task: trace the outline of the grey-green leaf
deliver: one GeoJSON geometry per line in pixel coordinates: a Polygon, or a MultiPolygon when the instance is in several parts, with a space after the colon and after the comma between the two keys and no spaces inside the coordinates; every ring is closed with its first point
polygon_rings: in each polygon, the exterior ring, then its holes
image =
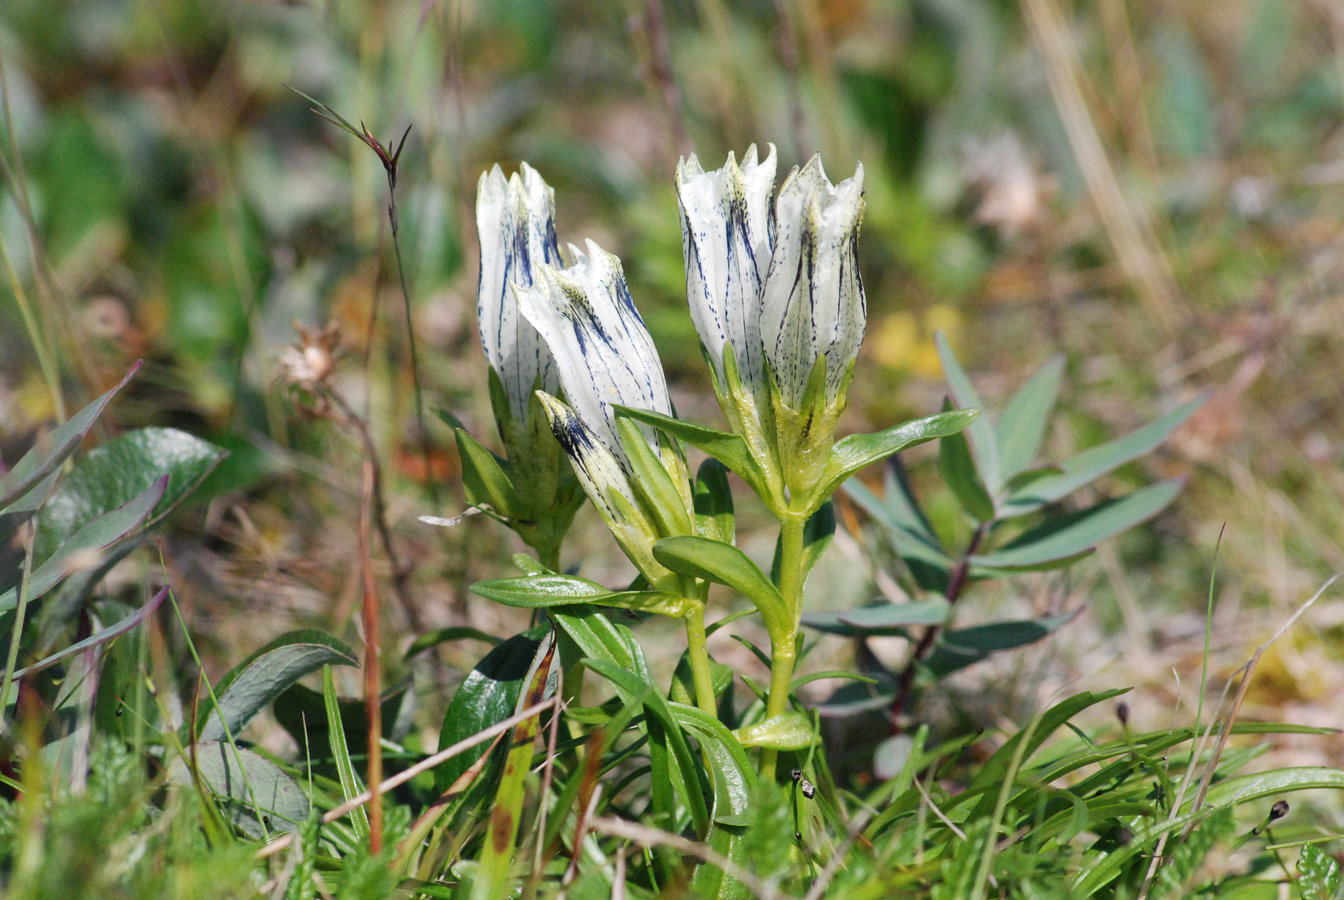
{"type": "Polygon", "coordinates": [[[0,480],[0,510],[27,492],[49,474],[54,472],[75,450],[116,393],[121,389],[140,368],[141,363],[137,362],[120,382],[39,441],[0,480]]]}
{"type": "Polygon", "coordinates": [[[995,432],[998,449],[1001,475],[1006,483],[1022,472],[1031,467],[1040,451],[1045,436],[1050,414],[1059,394],[1065,362],[1063,355],[1056,355],[1033,375],[1008,402],[1001,414],[995,432]]]}
{"type": "MultiPolygon", "coordinates": [[[[280,767],[254,751],[219,741],[197,743],[192,759],[205,785],[215,795],[227,817],[249,837],[260,840],[279,832],[292,832],[308,818],[310,805],[307,795],[280,767]]],[[[169,779],[182,784],[191,784],[191,775],[180,757],[169,768],[169,779]]]]}
{"type": "Polygon", "coordinates": [[[302,630],[284,634],[256,652],[227,675],[214,690],[219,705],[215,709],[208,703],[203,704],[197,720],[198,739],[202,741],[218,740],[228,735],[235,736],[261,710],[299,679],[325,665],[358,665],[358,658],[346,645],[335,638],[317,630],[302,630]]]}
{"type": "MultiPolygon", "coordinates": [[[[968,425],[968,437],[981,476],[990,494],[998,495],[1002,486],[1002,479],[998,448],[993,427],[987,419],[982,418],[968,425]]],[[[953,353],[945,335],[939,331],[935,336],[937,351],[954,400],[961,407],[983,408],[983,405],[968,376],[953,353]]]]}
{"type": "Polygon", "coordinates": [[[1184,479],[1176,477],[1137,490],[1121,498],[1104,501],[1081,511],[1052,518],[1023,534],[1008,544],[987,553],[972,556],[974,565],[1002,569],[1035,567],[1070,558],[1088,552],[1101,542],[1150,518],[1171,503],[1184,485],[1184,479]]]}
{"type": "Polygon", "coordinates": [[[43,558],[85,523],[135,497],[166,476],[166,481],[162,496],[145,526],[150,526],[162,519],[194,490],[227,454],[222,450],[185,432],[169,428],[145,428],[122,435],[90,451],[61,482],[41,513],[36,558],[43,558]]]}
{"type": "Polygon", "coordinates": [[[845,636],[904,636],[909,626],[941,625],[947,620],[951,607],[944,598],[933,598],[909,603],[883,603],[836,613],[806,613],[802,618],[803,624],[818,631],[845,636]]]}
{"type": "Polygon", "coordinates": [[[1015,649],[1043,639],[1076,617],[1078,609],[1068,613],[1031,620],[1003,621],[948,631],[941,636],[933,651],[922,664],[935,676],[940,678],[980,661],[996,652],[1015,649]]]}
{"type": "Polygon", "coordinates": [[[1059,499],[1118,467],[1151,451],[1196,411],[1204,400],[1200,395],[1147,425],[1122,437],[1086,450],[1062,464],[1058,472],[1035,480],[1014,493],[998,506],[1000,517],[1006,518],[1031,512],[1059,499]]]}
{"type": "Polygon", "coordinates": [[[941,475],[965,512],[980,524],[990,522],[995,516],[994,502],[988,491],[985,483],[978,472],[964,433],[946,436],[941,440],[938,462],[941,475]]]}
{"type": "Polygon", "coordinates": [[[850,479],[844,486],[844,491],[887,532],[887,536],[893,547],[905,558],[918,560],[943,569],[950,569],[953,562],[943,549],[927,520],[919,509],[904,478],[889,472],[885,480],[885,494],[880,498],[856,479],[850,479]]]}
{"type": "MultiPolygon", "coordinates": [[[[109,547],[139,530],[146,522],[152,511],[161,500],[168,480],[166,475],[150,485],[137,496],[85,523],[65,540],[31,575],[28,587],[29,599],[35,599],[43,595],[63,579],[78,570],[97,565],[101,554],[109,547]]],[[[18,587],[0,594],[0,613],[12,608],[17,604],[18,587]]]]}

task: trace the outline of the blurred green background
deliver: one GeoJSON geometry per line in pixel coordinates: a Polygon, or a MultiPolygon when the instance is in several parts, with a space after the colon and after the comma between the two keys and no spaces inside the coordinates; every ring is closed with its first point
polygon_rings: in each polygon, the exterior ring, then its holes
{"type": "MultiPolygon", "coordinates": [[[[356,583],[352,557],[360,448],[349,429],[296,403],[278,362],[295,329],[335,323],[346,353],[335,383],[368,420],[388,477],[389,518],[407,568],[403,625],[388,638],[404,645],[416,628],[464,620],[498,631],[514,620],[465,594],[470,581],[506,571],[511,538],[486,521],[439,534],[415,521],[419,513],[455,514],[461,507],[449,432],[431,414],[418,434],[405,314],[387,216],[387,179],[374,152],[313,114],[302,90],[389,144],[409,127],[395,199],[426,406],[450,410],[493,441],[474,320],[476,252],[471,212],[476,179],[488,165],[530,161],[556,189],[561,242],[592,238],[621,257],[686,417],[717,420],[685,302],[673,166],[693,150],[709,168],[751,143],[776,145],[783,170],[818,151],[835,181],[865,165],[868,204],[860,248],[869,305],[868,332],[844,425],[856,431],[935,411],[943,389],[931,335],[944,330],[992,403],[1053,354],[1067,355],[1066,429],[1050,437],[1061,454],[1136,426],[1204,389],[1213,392],[1203,411],[1130,481],[1189,472],[1190,486],[1171,511],[1067,577],[1017,584],[1001,602],[1089,608],[1070,639],[1050,649],[1050,678],[1013,687],[1032,698],[1064,682],[1144,683],[1152,710],[1168,710],[1201,654],[1203,610],[1220,533],[1214,661],[1229,672],[1344,560],[1344,246],[1344,8],[1334,1],[758,0],[751,2],[262,2],[258,0],[5,0],[0,7],[0,266],[0,459],[10,462],[59,411],[39,362],[54,364],[71,407],[106,389],[137,359],[149,360],[112,419],[183,426],[234,451],[230,461],[169,544],[169,562],[207,643],[232,660],[295,622],[350,622],[356,583]]],[[[1327,713],[1340,673],[1341,605],[1325,601],[1267,659],[1247,711],[1312,723],[1327,713]]],[[[590,527],[569,552],[598,580],[626,572],[601,530],[590,527]]]]}

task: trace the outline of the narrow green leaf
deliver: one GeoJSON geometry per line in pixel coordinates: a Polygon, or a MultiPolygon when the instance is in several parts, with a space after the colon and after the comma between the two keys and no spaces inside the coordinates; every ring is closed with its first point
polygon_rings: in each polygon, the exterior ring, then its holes
{"type": "Polygon", "coordinates": [[[220,740],[228,734],[235,737],[256,713],[268,705],[287,688],[309,673],[325,665],[358,665],[358,657],[346,645],[335,638],[317,630],[301,630],[282,635],[259,650],[225,676],[214,692],[219,704],[215,709],[209,701],[202,704],[197,719],[197,736],[200,741],[220,740]]]}
{"type": "Polygon", "coordinates": [[[0,511],[29,491],[47,476],[55,471],[76,449],[111,400],[139,370],[141,363],[137,362],[117,384],[37,442],[0,480],[0,511]]]}
{"type": "Polygon", "coordinates": [[[712,765],[710,771],[714,781],[714,803],[712,814],[714,821],[721,824],[745,824],[742,818],[748,813],[756,778],[742,745],[735,736],[722,722],[696,707],[686,704],[672,703],[670,707],[679,724],[695,735],[702,748],[711,757],[712,765]]]}
{"type": "Polygon", "coordinates": [[[1205,399],[1202,395],[1187,402],[1171,412],[1125,436],[1086,450],[1061,465],[1058,473],[1035,480],[1015,493],[999,506],[1000,517],[1006,518],[1031,512],[1059,499],[1118,467],[1151,451],[1199,408],[1205,399]]]}
{"type": "Polygon", "coordinates": [[[769,496],[765,477],[749,450],[745,439],[739,435],[694,424],[648,410],[640,410],[614,404],[617,415],[648,424],[692,446],[699,448],[737,474],[760,496],[769,496]]]}
{"type": "Polygon", "coordinates": [[[1056,730],[1085,709],[1125,693],[1129,689],[1114,689],[1100,692],[1083,692],[1065,699],[1036,717],[1032,728],[1019,731],[1002,744],[981,767],[966,790],[949,801],[949,807],[978,800],[974,816],[988,816],[1014,757],[1018,752],[1018,745],[1025,741],[1029,744],[1021,753],[1020,760],[1025,763],[1056,730]]]}
{"type": "Polygon", "coordinates": [[[978,409],[962,409],[931,416],[902,424],[883,431],[869,434],[850,434],[835,444],[822,481],[814,495],[820,501],[830,497],[841,484],[858,470],[917,444],[954,434],[965,428],[979,416],[978,409]]]}
{"type": "Polygon", "coordinates": [[[883,603],[836,613],[805,613],[802,618],[803,624],[818,631],[845,636],[905,636],[908,626],[942,625],[950,613],[950,604],[942,597],[904,603],[883,603]]]}
{"type": "Polygon", "coordinates": [[[77,655],[91,648],[107,642],[131,630],[153,613],[168,595],[168,588],[164,587],[158,591],[150,601],[129,615],[89,636],[35,663],[15,671],[11,677],[16,680],[45,669],[63,660],[77,655]]]}
{"type": "Polygon", "coordinates": [[[1064,355],[1055,355],[1028,380],[1007,403],[1000,416],[995,433],[999,453],[1002,478],[1010,485],[1015,477],[1031,467],[1039,453],[1046,433],[1050,415],[1059,394],[1065,362],[1064,355]]]}
{"type": "Polygon", "coordinates": [[[645,510],[662,534],[687,534],[693,530],[682,494],[672,480],[660,457],[645,438],[638,424],[625,418],[618,418],[616,424],[617,432],[631,468],[631,485],[636,492],[645,510]]]}
{"type": "Polygon", "coordinates": [[[1083,510],[1053,518],[1030,530],[1003,547],[971,557],[973,564],[1002,569],[1033,567],[1059,560],[1072,558],[1092,550],[1097,544],[1154,516],[1173,501],[1183,486],[1184,478],[1174,478],[1139,489],[1119,499],[1107,500],[1083,510]]]}
{"type": "Polygon", "coordinates": [[[471,592],[483,597],[509,606],[528,608],[601,602],[615,593],[601,585],[577,576],[552,573],[545,573],[487,580],[470,585],[471,592]]]}
{"type": "Polygon", "coordinates": [[[653,551],[655,558],[674,572],[729,586],[749,599],[760,611],[768,629],[773,634],[778,629],[790,627],[790,618],[785,603],[778,590],[752,560],[732,545],[696,536],[679,536],[660,540],[654,544],[653,551]]]}
{"type": "Polygon", "coordinates": [[[600,585],[577,576],[550,573],[489,580],[474,584],[469,588],[473,593],[508,606],[533,609],[580,604],[594,604],[676,617],[686,616],[694,606],[693,601],[656,591],[611,591],[600,585]]]}
{"type": "MultiPolygon", "coordinates": [[[[363,792],[363,786],[351,759],[335,685],[335,680],[330,666],[322,666],[323,686],[323,699],[327,725],[329,747],[336,767],[344,802],[348,801],[363,792]]],[[[364,842],[368,839],[370,828],[367,812],[362,805],[354,808],[350,814],[351,826],[357,838],[364,842]]]]}
{"type": "Polygon", "coordinates": [[[696,532],[700,536],[732,544],[735,536],[734,503],[727,476],[728,469],[720,462],[712,457],[707,457],[699,468],[693,489],[693,499],[696,518],[696,532]]]}
{"type": "MultiPolygon", "coordinates": [[[[982,418],[968,425],[968,437],[980,475],[990,495],[997,496],[1002,489],[1002,479],[998,445],[993,427],[987,418],[982,418]]],[[[954,400],[960,407],[985,408],[968,376],[956,358],[944,334],[940,332],[935,335],[936,348],[954,400]]]]}
{"type": "MultiPolygon", "coordinates": [[[[605,661],[635,673],[644,682],[651,683],[652,677],[642,652],[627,627],[612,622],[607,616],[590,606],[576,605],[572,607],[559,607],[548,610],[549,617],[576,645],[584,657],[605,661]]],[[[626,702],[633,698],[625,697],[626,702]]]]}
{"type": "Polygon", "coordinates": [[[463,486],[469,501],[474,504],[488,506],[500,515],[508,518],[514,515],[519,504],[515,489],[496,456],[464,429],[459,427],[454,430],[461,462],[463,486]]]}
{"type": "MultiPolygon", "coordinates": [[[[510,893],[509,882],[510,870],[517,855],[517,839],[525,797],[524,781],[530,769],[535,741],[540,729],[540,719],[535,716],[518,723],[512,730],[504,767],[490,812],[487,828],[471,889],[472,900],[495,900],[510,893]]],[[[515,713],[541,702],[552,692],[549,688],[556,643],[554,632],[549,629],[538,646],[523,682],[523,690],[516,703],[515,713]]]]}
{"type": "Polygon", "coordinates": [[[992,521],[995,515],[994,502],[977,470],[964,432],[941,438],[938,462],[941,475],[964,511],[980,524],[992,521]]]}
{"type": "Polygon", "coordinates": [[[833,539],[836,525],[833,504],[828,500],[810,517],[805,525],[802,574],[805,579],[817,563],[833,539]]]}
{"type": "MultiPolygon", "coordinates": [[[[622,688],[627,695],[639,698],[644,705],[649,718],[661,726],[661,734],[649,729],[650,742],[664,744],[669,753],[667,761],[669,766],[668,775],[686,807],[696,831],[702,834],[706,832],[711,815],[704,802],[708,785],[704,783],[704,775],[669,704],[652,684],[642,681],[633,673],[603,660],[589,659],[584,663],[603,677],[622,688]]],[[[653,724],[647,719],[646,727],[653,724]]]]}

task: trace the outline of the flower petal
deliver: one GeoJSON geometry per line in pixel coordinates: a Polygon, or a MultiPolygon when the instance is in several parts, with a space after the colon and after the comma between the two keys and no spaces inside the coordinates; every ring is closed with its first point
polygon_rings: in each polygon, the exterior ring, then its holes
{"type": "Polygon", "coordinates": [[[760,295],[768,271],[773,235],[770,200],[777,168],[773,144],[765,161],[759,164],[755,144],[745,152],[740,168],[730,151],[724,167],[705,173],[695,155],[678,162],[676,184],[681,219],[689,305],[693,321],[722,382],[724,347],[732,346],[741,380],[753,394],[763,386],[763,361],[760,334],[760,295]]]}
{"type": "Polygon", "coordinates": [[[482,343],[488,360],[504,385],[513,419],[524,423],[531,393],[539,378],[542,389],[557,391],[559,383],[550,352],[533,327],[519,314],[511,283],[530,287],[541,265],[561,265],[554,220],[554,192],[534,169],[522,162],[519,172],[507,179],[498,165],[479,179],[476,204],[477,226],[481,252],[478,291],[478,320],[482,343]]]}
{"type": "Polygon", "coordinates": [[[834,401],[863,338],[866,320],[866,304],[857,263],[857,239],[864,205],[862,198],[863,171],[861,163],[853,177],[833,187],[822,170],[819,156],[814,156],[806,165],[791,172],[780,189],[776,204],[776,241],[770,269],[763,291],[761,327],[765,351],[785,401],[795,409],[801,403],[809,374],[819,356],[826,356],[828,402],[834,401]]]}
{"type": "MultiPolygon", "coordinates": [[[[660,360],[651,338],[629,294],[619,259],[589,240],[586,254],[570,245],[575,264],[563,270],[545,266],[531,288],[518,287],[518,303],[523,315],[536,328],[551,350],[567,401],[588,427],[624,462],[615,428],[614,404],[671,414],[671,406],[660,360]]],[[[651,445],[657,446],[655,432],[646,426],[643,430],[651,445]]]]}
{"type": "Polygon", "coordinates": [[[566,404],[547,393],[539,391],[537,395],[547,415],[556,439],[569,458],[582,487],[607,522],[614,525],[621,523],[624,518],[612,502],[610,491],[618,492],[627,498],[632,506],[637,502],[633,489],[621,464],[608,447],[579,415],[566,404]]]}

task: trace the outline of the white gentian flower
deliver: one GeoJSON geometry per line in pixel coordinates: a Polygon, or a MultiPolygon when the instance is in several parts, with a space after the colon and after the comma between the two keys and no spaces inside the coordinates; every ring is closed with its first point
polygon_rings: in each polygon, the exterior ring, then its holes
{"type": "Polygon", "coordinates": [[[690,533],[693,507],[685,465],[676,448],[660,446],[653,429],[628,423],[622,439],[613,407],[619,405],[672,415],[666,383],[656,349],[629,294],[619,259],[589,240],[586,254],[571,246],[574,265],[564,270],[544,267],[530,289],[517,288],[519,309],[550,347],[567,403],[541,391],[537,393],[557,441],[570,459],[579,482],[632,562],[657,589],[679,595],[682,589],[677,577],[654,558],[652,548],[658,539],[676,533],[690,533]]]}
{"type": "Polygon", "coordinates": [[[676,185],[681,219],[689,305],[694,324],[714,366],[720,385],[728,390],[723,355],[726,347],[732,348],[739,379],[750,395],[758,396],[765,383],[761,335],[761,297],[770,262],[774,226],[770,206],[776,171],[776,155],[772,145],[765,161],[758,164],[755,144],[745,152],[740,167],[730,152],[724,167],[705,173],[695,155],[680,161],[676,171],[676,185]]]}
{"type": "Polygon", "coordinates": [[[826,358],[826,406],[833,406],[840,397],[865,331],[866,305],[857,262],[857,240],[864,204],[862,199],[863,171],[861,163],[853,177],[833,186],[823,172],[819,156],[814,156],[806,165],[789,172],[776,199],[775,240],[770,269],[763,288],[761,329],[765,354],[775,376],[784,405],[796,410],[801,408],[810,373],[820,357],[826,358]]]}
{"type": "MultiPolygon", "coordinates": [[[[541,389],[553,392],[559,388],[558,376],[549,349],[533,327],[520,315],[512,286],[531,287],[542,265],[561,265],[555,227],[554,192],[534,169],[522,162],[519,172],[506,179],[498,164],[479,178],[476,211],[480,252],[480,275],[478,287],[478,320],[482,343],[488,360],[503,385],[511,418],[520,428],[525,425],[532,393],[540,378],[541,389]]],[[[505,428],[505,418],[496,410],[501,426],[505,428]]]]}
{"type": "MultiPolygon", "coordinates": [[[[515,283],[520,311],[549,347],[568,403],[583,421],[624,464],[627,460],[616,432],[613,404],[649,410],[671,416],[672,412],[665,379],[656,348],[630,296],[619,259],[588,240],[586,254],[570,245],[575,264],[563,270],[546,266],[529,289],[515,283]]],[[[657,446],[654,430],[645,426],[643,430],[651,445],[657,446]]]]}

